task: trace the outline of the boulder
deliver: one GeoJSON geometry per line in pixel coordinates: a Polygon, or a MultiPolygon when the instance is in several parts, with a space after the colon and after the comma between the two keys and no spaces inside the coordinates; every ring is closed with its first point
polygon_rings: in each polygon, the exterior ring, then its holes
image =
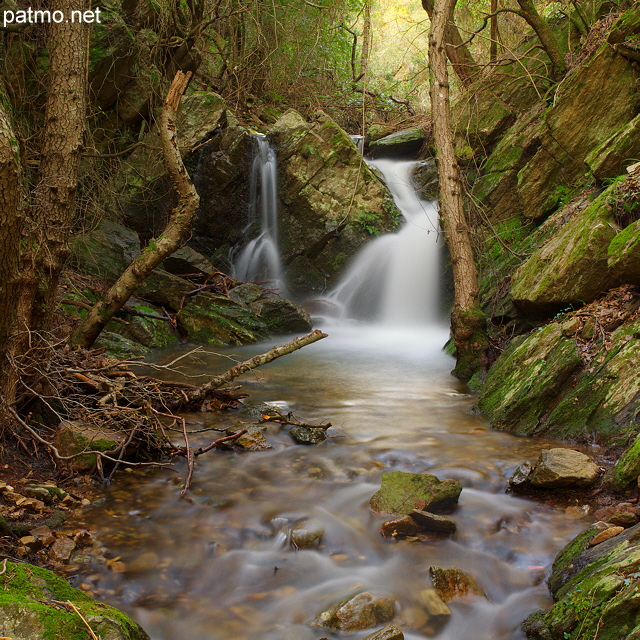
{"type": "Polygon", "coordinates": [[[371,497],[370,504],[373,511],[378,513],[399,514],[409,515],[415,510],[443,510],[450,509],[457,504],[462,488],[461,484],[455,480],[441,480],[433,475],[396,471],[383,474],[381,488],[371,497]]]}
{"type": "Polygon", "coordinates": [[[429,201],[436,200],[439,196],[439,186],[437,169],[435,159],[431,158],[418,162],[413,169],[411,176],[418,195],[421,199],[429,201]]]}
{"type": "Polygon", "coordinates": [[[94,636],[114,640],[150,640],[148,636],[141,627],[125,614],[110,606],[97,602],[81,591],[72,587],[63,579],[43,568],[23,563],[6,562],[6,571],[0,577],[0,583],[3,587],[0,599],[0,615],[3,635],[18,640],[40,640],[44,638],[75,638],[87,633],[79,622],[79,616],[91,627],[94,636]],[[72,607],[60,606],[60,602],[71,603],[72,607]]]}
{"type": "Polygon", "coordinates": [[[622,454],[616,464],[614,470],[614,483],[617,489],[623,490],[633,483],[637,485],[640,474],[640,436],[637,436],[633,442],[622,454]]]}
{"type": "Polygon", "coordinates": [[[426,137],[423,129],[419,127],[413,127],[408,129],[402,130],[370,142],[368,146],[368,150],[371,156],[375,158],[384,157],[399,157],[410,158],[419,152],[426,140],[426,137]]]}
{"type": "Polygon", "coordinates": [[[311,318],[307,311],[290,300],[276,296],[267,296],[254,301],[249,304],[249,308],[264,324],[269,335],[282,335],[296,333],[306,333],[310,331],[312,327],[312,323],[311,318]]]}
{"type": "Polygon", "coordinates": [[[204,256],[188,246],[183,246],[172,254],[162,263],[162,267],[168,272],[178,276],[192,274],[210,276],[217,272],[210,261],[204,256]]]}
{"type": "Polygon", "coordinates": [[[422,531],[433,533],[438,533],[451,535],[455,533],[457,529],[456,523],[451,520],[436,514],[430,513],[423,510],[414,510],[410,513],[410,517],[415,521],[422,531]]]}
{"type": "Polygon", "coordinates": [[[638,578],[638,565],[640,561],[640,525],[636,525],[596,545],[589,544],[603,531],[612,529],[602,523],[598,523],[572,540],[556,557],[548,584],[555,602],[551,610],[534,612],[523,624],[523,629],[530,640],[546,640],[550,638],[610,638],[631,640],[637,638],[640,627],[640,582],[638,578]]]}
{"type": "Polygon", "coordinates": [[[322,523],[313,519],[306,519],[297,522],[292,526],[289,537],[291,545],[297,549],[315,548],[321,544],[324,533],[324,527],[322,523]]]}
{"type": "Polygon", "coordinates": [[[286,266],[285,277],[294,293],[310,293],[302,290],[302,286],[314,286],[317,293],[334,282],[350,257],[373,236],[394,229],[400,215],[388,191],[377,176],[362,160],[362,156],[348,135],[325,113],[318,111],[308,123],[297,111],[289,110],[270,128],[269,137],[278,149],[280,222],[279,239],[286,266]]]}
{"type": "MultiPolygon", "coordinates": [[[[125,359],[143,356],[150,353],[150,349],[132,339],[111,331],[103,330],[94,344],[94,348],[106,348],[106,352],[113,357],[121,359],[125,359]]],[[[110,328],[114,325],[110,323],[110,328]]],[[[120,329],[123,326],[119,325],[120,329]]]]}
{"type": "Polygon", "coordinates": [[[315,626],[320,626],[346,632],[354,632],[372,628],[393,618],[395,611],[395,600],[389,597],[376,595],[368,592],[362,592],[329,608],[323,612],[311,623],[315,626]]]}
{"type": "Polygon", "coordinates": [[[380,630],[366,636],[361,640],[404,640],[404,635],[401,629],[393,625],[389,625],[380,630]]]}
{"type": "MultiPolygon", "coordinates": [[[[252,426],[247,429],[247,433],[234,440],[233,444],[249,451],[254,451],[271,449],[272,445],[269,444],[265,436],[266,431],[266,427],[262,426],[252,426]]],[[[235,433],[238,431],[238,427],[234,427],[229,430],[229,434],[235,433]]],[[[244,427],[241,424],[239,428],[244,427]]]]}
{"type": "Polygon", "coordinates": [[[131,313],[122,314],[126,317],[127,325],[112,321],[106,326],[107,330],[140,344],[148,348],[165,348],[178,343],[178,338],[168,318],[162,316],[161,310],[142,304],[130,304],[127,309],[146,315],[135,315],[131,313]]]}
{"type": "Polygon", "coordinates": [[[446,603],[456,598],[471,595],[483,595],[482,591],[473,578],[461,570],[454,568],[444,568],[431,566],[429,570],[433,587],[440,597],[446,603]]]}
{"type": "Polygon", "coordinates": [[[66,460],[65,464],[75,471],[86,471],[95,468],[97,455],[93,453],[82,454],[87,451],[113,452],[125,442],[127,435],[123,432],[115,431],[105,428],[98,428],[88,422],[77,421],[64,421],[58,426],[54,442],[58,450],[62,456],[80,455],[70,460],[66,460]]]}
{"type": "Polygon", "coordinates": [[[415,520],[410,515],[405,515],[403,516],[391,519],[384,522],[381,527],[381,534],[386,539],[392,538],[397,539],[403,539],[409,537],[414,538],[420,533],[421,529],[415,520]]]}
{"type": "Polygon", "coordinates": [[[200,293],[189,299],[177,316],[179,325],[185,333],[189,341],[215,345],[239,345],[255,342],[266,335],[266,325],[246,307],[223,296],[206,293],[200,293]]]}
{"type": "Polygon", "coordinates": [[[71,264],[83,273],[87,273],[103,278],[112,284],[140,252],[140,241],[137,233],[111,220],[105,219],[93,230],[83,235],[75,237],[71,243],[71,264]]]}
{"type": "Polygon", "coordinates": [[[538,488],[548,488],[571,487],[583,488],[593,485],[599,474],[599,468],[586,454],[570,449],[554,448],[541,452],[530,478],[531,485],[538,488]]]}
{"type": "Polygon", "coordinates": [[[575,210],[572,217],[564,224],[516,270],[511,279],[511,296],[515,304],[527,314],[553,313],[570,306],[580,306],[593,300],[603,292],[616,284],[608,268],[608,247],[616,233],[608,202],[613,186],[584,209],[575,210]]]}
{"type": "Polygon", "coordinates": [[[640,114],[624,125],[602,144],[588,154],[585,160],[586,164],[590,167],[595,177],[601,181],[614,178],[623,173],[624,169],[634,161],[632,159],[640,157],[640,114]]]}
{"type": "Polygon", "coordinates": [[[153,303],[174,311],[178,311],[181,309],[185,299],[189,293],[193,291],[195,287],[192,283],[168,272],[160,268],[155,268],[136,292],[136,296],[153,303]]]}
{"type": "Polygon", "coordinates": [[[306,426],[294,426],[290,428],[289,433],[292,438],[296,443],[306,445],[320,444],[328,439],[328,436],[325,429],[305,427],[306,426]]]}
{"type": "Polygon", "coordinates": [[[610,271],[619,282],[636,284],[640,284],[640,220],[636,220],[614,236],[608,247],[608,266],[610,271]]]}

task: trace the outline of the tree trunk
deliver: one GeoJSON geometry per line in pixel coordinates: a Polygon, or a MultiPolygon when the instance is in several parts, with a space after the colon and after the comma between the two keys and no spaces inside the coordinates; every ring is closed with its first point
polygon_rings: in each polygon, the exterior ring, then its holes
{"type": "MultiPolygon", "coordinates": [[[[471,53],[465,45],[456,26],[453,22],[453,10],[457,0],[452,3],[450,15],[445,26],[445,33],[443,42],[445,43],[446,53],[457,75],[464,87],[468,87],[472,82],[477,68],[476,63],[471,53]]],[[[422,0],[422,5],[432,22],[434,18],[434,0],[422,0]]]]}
{"type": "MultiPolygon", "coordinates": [[[[51,24],[48,42],[50,57],[49,84],[43,133],[39,179],[33,194],[32,215],[37,242],[35,261],[38,283],[35,293],[30,327],[37,330],[48,328],[55,309],[55,297],[60,274],[69,253],[68,243],[73,221],[80,163],[86,125],[87,99],[87,60],[89,28],[88,23],[63,22],[51,24]]],[[[57,7],[68,17],[75,11],[84,12],[88,7],[87,0],[59,0],[57,7]]]]}
{"type": "Polygon", "coordinates": [[[360,73],[362,77],[367,73],[371,46],[371,0],[364,0],[363,15],[363,22],[362,43],[360,65],[360,73]]]}
{"type": "Polygon", "coordinates": [[[9,371],[6,355],[11,333],[15,325],[16,299],[19,281],[20,251],[20,240],[23,221],[23,206],[24,188],[17,141],[9,115],[4,109],[5,95],[0,101],[0,396],[6,396],[9,371]]]}
{"type": "Polygon", "coordinates": [[[486,319],[479,306],[477,272],[464,209],[461,175],[455,152],[451,126],[446,44],[447,28],[456,0],[435,0],[429,40],[429,61],[431,76],[431,97],[434,140],[437,152],[440,204],[440,220],[452,262],[455,292],[451,323],[458,358],[454,374],[466,380],[482,366],[486,347],[486,319]]]}
{"type": "Polygon", "coordinates": [[[71,340],[75,345],[86,348],[91,346],[107,323],[140,286],[156,266],[180,247],[195,215],[199,202],[199,197],[184,166],[178,146],[176,127],[176,118],[180,100],[191,76],[190,71],[186,74],[178,71],[169,89],[162,111],[159,126],[166,168],[179,199],[163,232],[158,238],[151,240],[136,259],[131,263],[101,300],[97,302],[74,333],[71,340]]]}
{"type": "Polygon", "coordinates": [[[495,63],[497,59],[499,33],[498,28],[498,17],[497,13],[498,7],[498,0],[491,0],[490,13],[491,11],[490,32],[490,63],[495,63]]]}
{"type": "Polygon", "coordinates": [[[534,30],[540,41],[551,62],[552,67],[551,76],[554,78],[560,78],[566,72],[566,65],[564,59],[564,54],[555,35],[544,18],[538,13],[533,0],[517,0],[523,16],[529,24],[534,30]]]}

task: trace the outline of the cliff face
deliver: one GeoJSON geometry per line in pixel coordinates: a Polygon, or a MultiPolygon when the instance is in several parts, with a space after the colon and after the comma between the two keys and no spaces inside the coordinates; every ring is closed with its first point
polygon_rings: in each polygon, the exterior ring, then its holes
{"type": "MultiPolygon", "coordinates": [[[[480,258],[482,303],[493,326],[494,362],[486,375],[471,381],[481,392],[478,406],[497,427],[523,434],[540,434],[573,439],[623,439],[634,427],[640,392],[640,314],[640,253],[640,164],[640,67],[634,54],[640,35],[640,7],[636,5],[610,22],[597,47],[546,94],[547,101],[505,99],[498,82],[491,91],[500,98],[500,108],[484,110],[481,126],[474,120],[468,136],[458,130],[460,155],[471,157],[481,169],[473,174],[473,195],[481,207],[482,248],[480,258]]],[[[454,108],[461,123],[469,101],[454,108]]],[[[488,94],[475,102],[490,104],[488,94]]]]}

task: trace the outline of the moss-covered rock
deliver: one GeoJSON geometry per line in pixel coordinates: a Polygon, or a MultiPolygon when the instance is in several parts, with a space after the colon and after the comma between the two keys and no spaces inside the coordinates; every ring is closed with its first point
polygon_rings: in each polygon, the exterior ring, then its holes
{"type": "Polygon", "coordinates": [[[6,569],[0,577],[0,616],[3,635],[16,640],[85,640],[88,636],[87,623],[95,636],[107,640],[150,640],[148,636],[140,626],[123,613],[113,607],[97,602],[81,591],[73,588],[64,580],[46,569],[23,563],[6,562],[6,569]]]}
{"type": "Polygon", "coordinates": [[[527,313],[550,313],[571,306],[580,306],[593,300],[605,290],[616,285],[608,269],[607,256],[609,245],[616,233],[616,226],[612,218],[608,203],[611,190],[607,190],[584,210],[575,209],[572,217],[548,240],[527,259],[514,273],[511,282],[511,296],[514,302],[527,313]]]}
{"type": "Polygon", "coordinates": [[[290,300],[274,296],[267,296],[253,302],[248,306],[251,310],[266,326],[267,332],[271,335],[281,335],[293,333],[305,333],[311,330],[312,324],[310,315],[303,309],[290,300]]]}
{"type": "Polygon", "coordinates": [[[189,341],[215,345],[238,345],[252,343],[265,336],[267,332],[267,327],[261,320],[246,307],[226,297],[207,293],[199,293],[187,302],[177,316],[180,328],[184,331],[189,341]]]}
{"type": "Polygon", "coordinates": [[[402,157],[407,158],[417,153],[424,144],[426,137],[423,129],[419,127],[412,127],[412,128],[401,130],[371,142],[368,147],[370,154],[374,157],[402,157]]]}
{"type": "Polygon", "coordinates": [[[636,221],[626,227],[613,238],[608,248],[608,266],[610,270],[615,276],[618,281],[626,283],[640,284],[640,221],[636,221]]]}
{"type": "Polygon", "coordinates": [[[397,471],[383,474],[381,488],[372,496],[370,503],[372,510],[378,513],[409,515],[415,510],[437,511],[451,508],[457,504],[462,488],[459,482],[455,480],[441,480],[430,474],[420,474],[397,471]]]}
{"type": "Polygon", "coordinates": [[[76,420],[77,421],[65,421],[60,424],[56,433],[55,440],[56,447],[62,456],[78,456],[64,462],[70,468],[78,471],[93,470],[96,465],[97,453],[83,453],[89,451],[96,451],[105,453],[114,452],[126,441],[126,434],[105,428],[97,428],[89,423],[76,420]]]}
{"type": "Polygon", "coordinates": [[[624,125],[609,138],[586,156],[585,160],[596,178],[601,181],[614,178],[622,173],[630,165],[640,157],[640,114],[624,125]]]}
{"type": "Polygon", "coordinates": [[[367,592],[362,592],[329,608],[321,613],[311,624],[315,626],[319,626],[347,632],[353,632],[373,628],[379,624],[391,620],[395,613],[395,600],[389,597],[377,595],[367,592]]]}
{"type": "Polygon", "coordinates": [[[126,325],[113,321],[107,325],[107,330],[140,344],[148,348],[164,348],[178,343],[178,337],[167,318],[164,320],[160,310],[141,304],[132,304],[127,308],[142,315],[135,315],[135,313],[126,313],[126,325]]]}
{"type": "Polygon", "coordinates": [[[344,256],[353,255],[356,250],[376,235],[392,230],[399,219],[399,213],[388,191],[375,174],[363,161],[360,153],[348,135],[326,114],[319,111],[309,123],[295,111],[289,110],[272,127],[269,136],[278,147],[279,189],[281,211],[280,226],[280,244],[286,262],[295,268],[295,277],[289,277],[289,270],[285,269],[285,276],[296,293],[298,281],[321,291],[333,281],[345,266],[344,256]],[[307,277],[304,272],[307,266],[312,270],[307,277]]]}
{"type": "MultiPolygon", "coordinates": [[[[103,330],[95,343],[95,348],[106,348],[107,353],[112,356],[117,358],[124,359],[147,355],[151,350],[138,342],[128,337],[112,331],[103,330]]],[[[120,327],[123,325],[117,325],[120,327]]]]}
{"type": "Polygon", "coordinates": [[[614,469],[613,476],[613,480],[616,487],[621,490],[626,488],[633,483],[637,484],[640,473],[640,435],[632,443],[623,453],[617,462],[614,469]]]}
{"type": "Polygon", "coordinates": [[[535,613],[524,622],[523,629],[531,640],[567,639],[580,640],[595,637],[606,640],[612,640],[637,638],[637,632],[640,627],[640,537],[640,524],[635,526],[593,547],[588,546],[598,532],[598,527],[589,529],[574,540],[560,553],[554,564],[552,576],[549,582],[550,589],[556,601],[550,611],[535,613]]]}

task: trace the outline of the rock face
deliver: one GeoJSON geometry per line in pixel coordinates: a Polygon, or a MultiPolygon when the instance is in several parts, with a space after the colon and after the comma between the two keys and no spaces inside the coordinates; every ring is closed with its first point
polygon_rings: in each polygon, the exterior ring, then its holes
{"type": "Polygon", "coordinates": [[[40,640],[44,638],[78,638],[78,629],[83,627],[79,621],[79,613],[91,627],[94,634],[98,637],[114,640],[149,640],[149,637],[140,626],[123,613],[112,607],[95,601],[81,591],[73,588],[64,580],[46,569],[23,563],[7,562],[6,571],[0,578],[3,588],[0,598],[0,613],[3,634],[8,637],[23,640],[40,640]],[[71,602],[76,611],[59,606],[60,602],[71,602]]]}
{"type": "Polygon", "coordinates": [[[373,496],[370,501],[371,509],[377,513],[400,514],[410,515],[414,510],[440,510],[449,509],[457,504],[462,487],[457,480],[439,480],[436,476],[428,474],[419,474],[398,471],[382,475],[382,486],[373,496]]]}
{"type": "Polygon", "coordinates": [[[593,485],[599,474],[599,468],[589,457],[582,453],[571,449],[553,448],[542,452],[533,470],[530,479],[532,485],[539,488],[578,487],[587,487],[593,485]]]}
{"type": "Polygon", "coordinates": [[[387,190],[376,175],[362,160],[362,156],[348,135],[323,112],[318,112],[309,123],[296,112],[290,109],[272,126],[269,137],[277,147],[280,205],[280,243],[286,266],[285,277],[294,292],[320,291],[329,283],[333,282],[355,251],[374,236],[392,230],[399,219],[399,213],[387,190]]]}
{"type": "Polygon", "coordinates": [[[539,611],[530,616],[522,626],[528,638],[535,640],[560,639],[569,637],[582,638],[624,639],[631,640],[637,638],[640,627],[640,583],[638,579],[638,564],[640,560],[640,525],[636,525],[595,545],[591,544],[596,537],[612,529],[600,523],[578,536],[564,548],[556,558],[549,584],[555,603],[549,611],[539,611]]]}
{"type": "Polygon", "coordinates": [[[368,592],[362,592],[332,607],[320,614],[313,624],[317,626],[325,627],[347,632],[354,632],[372,628],[393,618],[395,611],[395,600],[387,597],[374,595],[368,592]]]}

